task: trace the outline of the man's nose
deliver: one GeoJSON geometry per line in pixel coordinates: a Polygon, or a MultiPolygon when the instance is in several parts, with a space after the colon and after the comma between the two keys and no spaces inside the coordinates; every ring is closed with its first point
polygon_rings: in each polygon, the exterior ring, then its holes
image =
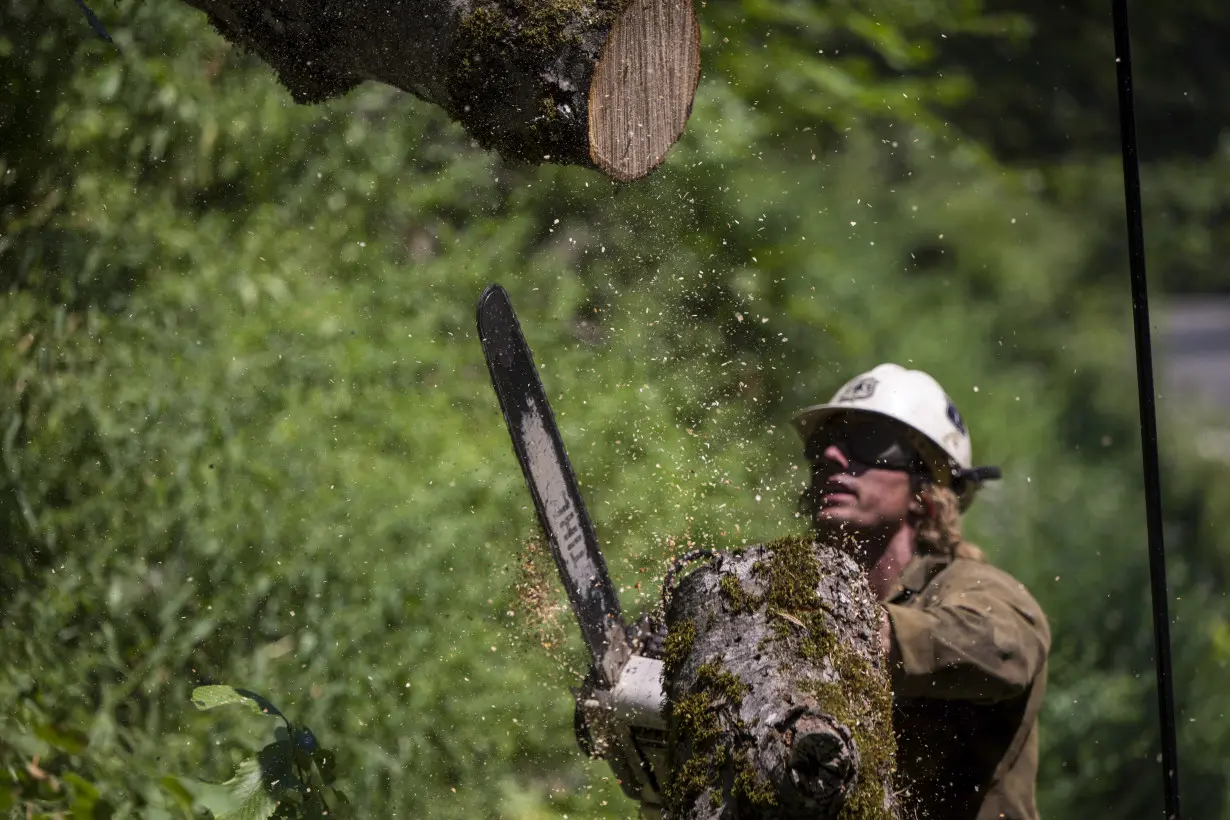
{"type": "Polygon", "coordinates": [[[849,470],[850,466],[849,460],[844,452],[835,444],[829,444],[822,453],[822,457],[839,465],[842,470],[849,470]]]}

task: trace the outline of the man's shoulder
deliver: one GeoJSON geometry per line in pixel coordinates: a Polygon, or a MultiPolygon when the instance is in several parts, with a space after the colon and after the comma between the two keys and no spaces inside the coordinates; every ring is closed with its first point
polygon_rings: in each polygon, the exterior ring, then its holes
{"type": "Polygon", "coordinates": [[[957,576],[983,582],[990,582],[1023,588],[1026,586],[1012,573],[985,557],[966,557],[958,555],[949,560],[943,571],[945,577],[952,577],[957,576]]]}
{"type": "Polygon", "coordinates": [[[967,557],[957,556],[951,560],[934,579],[950,587],[968,587],[981,588],[1004,596],[1041,614],[1041,607],[1031,592],[1021,580],[1005,569],[996,565],[984,557],[967,557]]]}

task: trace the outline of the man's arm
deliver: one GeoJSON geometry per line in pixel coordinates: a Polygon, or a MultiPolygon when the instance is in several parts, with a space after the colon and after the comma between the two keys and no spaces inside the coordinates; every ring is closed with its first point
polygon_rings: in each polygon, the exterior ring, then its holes
{"type": "Polygon", "coordinates": [[[921,606],[884,604],[880,638],[886,650],[894,693],[902,698],[923,697],[985,701],[1005,700],[1022,694],[1033,681],[1050,651],[1050,629],[1040,608],[1020,583],[985,564],[954,564],[934,592],[928,588],[921,606]]]}

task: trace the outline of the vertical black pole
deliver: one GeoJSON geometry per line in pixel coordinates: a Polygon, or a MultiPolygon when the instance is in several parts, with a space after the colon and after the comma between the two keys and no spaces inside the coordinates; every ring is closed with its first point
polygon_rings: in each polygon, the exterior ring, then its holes
{"type": "Polygon", "coordinates": [[[1174,714],[1167,591],[1162,525],[1162,509],[1155,409],[1155,392],[1153,378],[1139,172],[1130,53],[1130,37],[1126,0],[1112,0],[1124,178],[1141,428],[1147,524],[1162,751],[1163,780],[1166,820],[1180,820],[1180,808],[1176,734],[1174,714]]]}

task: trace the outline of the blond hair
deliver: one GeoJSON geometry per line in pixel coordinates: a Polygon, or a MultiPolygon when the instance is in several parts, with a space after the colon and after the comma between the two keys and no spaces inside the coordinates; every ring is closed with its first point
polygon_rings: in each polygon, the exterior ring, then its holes
{"type": "Polygon", "coordinates": [[[935,554],[986,562],[986,557],[981,549],[963,538],[960,503],[957,494],[950,488],[929,484],[921,490],[920,494],[929,512],[919,523],[917,531],[917,551],[922,554],[935,554]]]}

